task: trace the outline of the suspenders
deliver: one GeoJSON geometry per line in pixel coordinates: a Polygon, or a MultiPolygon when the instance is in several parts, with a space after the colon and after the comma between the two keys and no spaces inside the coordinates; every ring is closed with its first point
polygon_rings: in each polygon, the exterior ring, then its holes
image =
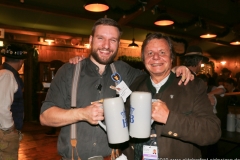
{"type": "MultiPolygon", "coordinates": [[[[78,62],[75,66],[73,78],[72,84],[71,99],[71,108],[74,109],[76,108],[77,98],[76,100],[77,94],[77,92],[78,84],[80,80],[81,66],[81,62],[78,62]]],[[[71,124],[70,137],[71,138],[70,140],[72,148],[72,160],[74,160],[74,151],[75,149],[78,159],[78,160],[82,160],[81,159],[78,154],[77,149],[77,127],[76,123],[72,123],[74,124],[71,124]]],[[[110,65],[112,72],[112,73],[116,73],[116,69],[114,64],[112,62],[110,65]]],[[[117,85],[116,81],[115,84],[116,85],[117,85]]],[[[116,93],[117,95],[117,90],[116,93]]]]}
{"type": "MultiPolygon", "coordinates": [[[[75,66],[74,74],[72,83],[71,100],[71,108],[74,109],[76,108],[76,103],[77,89],[80,76],[79,76],[81,72],[81,62],[78,62],[75,66]]],[[[77,149],[77,128],[76,123],[72,123],[74,124],[71,124],[71,128],[70,133],[71,138],[70,142],[71,140],[72,152],[72,160],[74,160],[74,149],[75,149],[78,159],[78,160],[82,160],[81,159],[78,154],[77,149]]]]}

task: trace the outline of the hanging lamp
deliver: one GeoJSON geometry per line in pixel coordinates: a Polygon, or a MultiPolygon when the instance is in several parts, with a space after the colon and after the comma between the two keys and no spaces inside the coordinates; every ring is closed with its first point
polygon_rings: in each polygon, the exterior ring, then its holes
{"type": "Polygon", "coordinates": [[[238,37],[236,38],[232,41],[229,43],[232,45],[240,45],[240,36],[236,36],[238,37]]]}
{"type": "Polygon", "coordinates": [[[84,6],[85,9],[92,12],[101,12],[105,11],[109,9],[109,7],[104,0],[89,0],[89,2],[87,2],[84,6]]]}
{"type": "Polygon", "coordinates": [[[205,26],[207,26],[205,30],[206,31],[202,31],[204,32],[200,35],[200,38],[213,38],[217,37],[217,33],[216,35],[213,31],[210,31],[210,29],[208,25],[205,26]]]}
{"type": "Polygon", "coordinates": [[[139,47],[138,44],[135,43],[134,34],[134,27],[133,30],[133,36],[132,43],[127,46],[130,48],[134,48],[139,47]]]}
{"type": "Polygon", "coordinates": [[[168,26],[174,24],[174,22],[172,18],[166,13],[162,13],[164,14],[160,14],[156,21],[154,23],[155,25],[162,26],[168,26]]]}
{"type": "Polygon", "coordinates": [[[205,32],[207,33],[203,33],[203,34],[199,36],[202,38],[213,38],[217,37],[217,35],[213,33],[209,32],[205,32]]]}

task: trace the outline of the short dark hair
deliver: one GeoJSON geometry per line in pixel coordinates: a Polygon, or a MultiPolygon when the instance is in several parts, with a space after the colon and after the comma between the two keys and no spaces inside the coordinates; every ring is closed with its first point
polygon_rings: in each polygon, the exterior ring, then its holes
{"type": "Polygon", "coordinates": [[[104,25],[116,27],[119,31],[119,41],[122,34],[122,30],[120,26],[115,20],[108,18],[101,18],[97,20],[94,24],[92,28],[92,32],[91,35],[94,36],[96,27],[99,25],[104,25]]]}
{"type": "Polygon", "coordinates": [[[165,39],[167,42],[169,46],[170,50],[170,55],[172,60],[174,61],[175,59],[175,53],[173,51],[173,47],[172,43],[171,38],[167,36],[160,33],[151,33],[147,34],[147,35],[144,41],[143,42],[141,50],[141,57],[143,62],[144,60],[144,50],[146,46],[149,42],[150,41],[154,39],[165,39]]]}
{"type": "Polygon", "coordinates": [[[195,55],[196,56],[188,56],[184,57],[183,61],[183,65],[188,66],[186,67],[190,66],[195,67],[199,64],[199,62],[203,60],[203,57],[195,55]]]}

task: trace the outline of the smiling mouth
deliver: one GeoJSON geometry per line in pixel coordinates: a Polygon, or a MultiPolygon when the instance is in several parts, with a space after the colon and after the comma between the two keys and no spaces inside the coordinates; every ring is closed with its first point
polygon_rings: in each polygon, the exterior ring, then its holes
{"type": "Polygon", "coordinates": [[[150,65],[153,67],[163,66],[163,63],[155,63],[150,65]]]}
{"type": "Polygon", "coordinates": [[[107,56],[111,54],[112,52],[108,50],[99,50],[100,54],[104,56],[107,56]]]}

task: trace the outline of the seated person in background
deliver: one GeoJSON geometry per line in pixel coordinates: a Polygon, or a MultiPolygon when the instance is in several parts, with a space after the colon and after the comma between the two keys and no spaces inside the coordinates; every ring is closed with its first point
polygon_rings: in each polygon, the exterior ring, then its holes
{"type": "Polygon", "coordinates": [[[231,78],[227,78],[224,82],[224,86],[227,91],[227,93],[235,92],[239,92],[240,91],[236,88],[236,84],[237,85],[235,80],[231,78]]]}
{"type": "Polygon", "coordinates": [[[207,89],[208,97],[210,101],[212,106],[213,106],[213,111],[216,115],[217,111],[216,108],[217,100],[215,96],[216,95],[224,96],[225,91],[226,92],[225,88],[221,85],[220,85],[217,87],[213,85],[207,85],[209,84],[208,81],[209,80],[207,76],[208,75],[203,74],[199,74],[197,77],[203,80],[205,85],[206,85],[207,89]]]}
{"type": "MultiPolygon", "coordinates": [[[[238,88],[237,90],[236,87],[237,84],[235,80],[231,78],[227,78],[224,82],[224,86],[227,91],[227,93],[238,92],[239,92],[238,88]]],[[[231,96],[230,97],[228,101],[228,105],[231,106],[240,106],[240,102],[238,100],[237,96],[233,95],[231,96]]]]}

